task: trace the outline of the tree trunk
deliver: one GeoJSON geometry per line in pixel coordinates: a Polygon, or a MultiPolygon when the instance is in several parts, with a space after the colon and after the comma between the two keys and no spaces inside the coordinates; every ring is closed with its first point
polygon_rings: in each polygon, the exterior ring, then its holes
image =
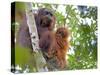
{"type": "Polygon", "coordinates": [[[36,68],[38,72],[42,72],[40,71],[44,72],[42,71],[48,71],[48,69],[46,65],[46,60],[45,60],[41,51],[39,47],[39,39],[37,30],[35,20],[32,9],[32,3],[25,3],[26,9],[26,14],[27,24],[29,28],[29,32],[31,37],[32,46],[33,50],[33,52],[35,52],[34,56],[36,61],[36,68]]]}

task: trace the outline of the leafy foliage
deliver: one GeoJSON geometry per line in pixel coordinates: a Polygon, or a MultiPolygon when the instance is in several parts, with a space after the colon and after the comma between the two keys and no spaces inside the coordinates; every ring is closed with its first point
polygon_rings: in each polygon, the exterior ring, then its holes
{"type": "MultiPolygon", "coordinates": [[[[76,13],[75,11],[76,9],[72,12],[67,15],[71,15],[70,19],[69,17],[69,21],[68,25],[71,27],[72,35],[72,39],[71,44],[73,48],[74,52],[73,56],[72,54],[69,54],[69,60],[68,58],[69,64],[69,69],[81,69],[96,68],[97,66],[97,16],[96,18],[97,14],[97,8],[95,7],[90,7],[83,6],[79,7],[82,8],[80,7],[85,8],[85,11],[83,8],[83,10],[81,9],[81,12],[79,9],[79,13],[81,14],[76,13]],[[95,13],[93,16],[93,13],[89,11],[94,11],[95,9],[95,13]],[[88,24],[88,20],[92,20],[89,22],[92,24],[88,24]],[[72,15],[72,13],[74,14],[76,15],[72,15]],[[82,21],[79,20],[82,19],[82,21]],[[78,15],[79,17],[76,16],[78,15]],[[94,18],[95,16],[95,20],[94,18]],[[94,24],[93,22],[94,20],[94,24]],[[87,13],[84,13],[85,12],[87,13]]],[[[66,11],[68,11],[67,9],[66,11]]]]}
{"type": "Polygon", "coordinates": [[[34,67],[36,67],[34,57],[33,55],[35,55],[35,53],[32,54],[28,48],[24,48],[18,45],[16,45],[15,48],[15,63],[16,67],[18,64],[20,68],[21,67],[23,71],[27,68],[27,64],[30,69],[30,71],[31,73],[31,70],[33,71],[37,71],[36,70],[36,68],[34,67]],[[32,70],[33,69],[35,69],[35,70],[32,70]]]}

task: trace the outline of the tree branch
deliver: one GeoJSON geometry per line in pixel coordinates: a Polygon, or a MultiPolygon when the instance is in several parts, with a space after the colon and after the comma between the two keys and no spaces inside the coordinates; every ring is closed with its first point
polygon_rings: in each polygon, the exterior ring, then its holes
{"type": "Polygon", "coordinates": [[[33,50],[34,53],[35,51],[34,55],[36,62],[35,60],[36,64],[36,68],[38,72],[42,72],[40,71],[44,72],[42,71],[48,71],[48,69],[46,65],[46,60],[45,60],[41,51],[39,47],[39,39],[37,30],[35,20],[33,13],[32,7],[32,3],[25,3],[26,7],[26,14],[27,24],[29,28],[29,32],[31,37],[32,46],[33,50]]]}

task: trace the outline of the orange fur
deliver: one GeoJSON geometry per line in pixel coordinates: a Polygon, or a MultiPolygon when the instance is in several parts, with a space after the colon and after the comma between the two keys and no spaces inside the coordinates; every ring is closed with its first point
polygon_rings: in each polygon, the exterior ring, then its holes
{"type": "Polygon", "coordinates": [[[62,28],[58,28],[55,34],[55,43],[56,41],[55,47],[56,51],[57,61],[60,67],[63,68],[65,67],[66,63],[66,54],[69,48],[69,40],[68,42],[69,34],[69,30],[66,28],[60,27],[62,28]]]}

